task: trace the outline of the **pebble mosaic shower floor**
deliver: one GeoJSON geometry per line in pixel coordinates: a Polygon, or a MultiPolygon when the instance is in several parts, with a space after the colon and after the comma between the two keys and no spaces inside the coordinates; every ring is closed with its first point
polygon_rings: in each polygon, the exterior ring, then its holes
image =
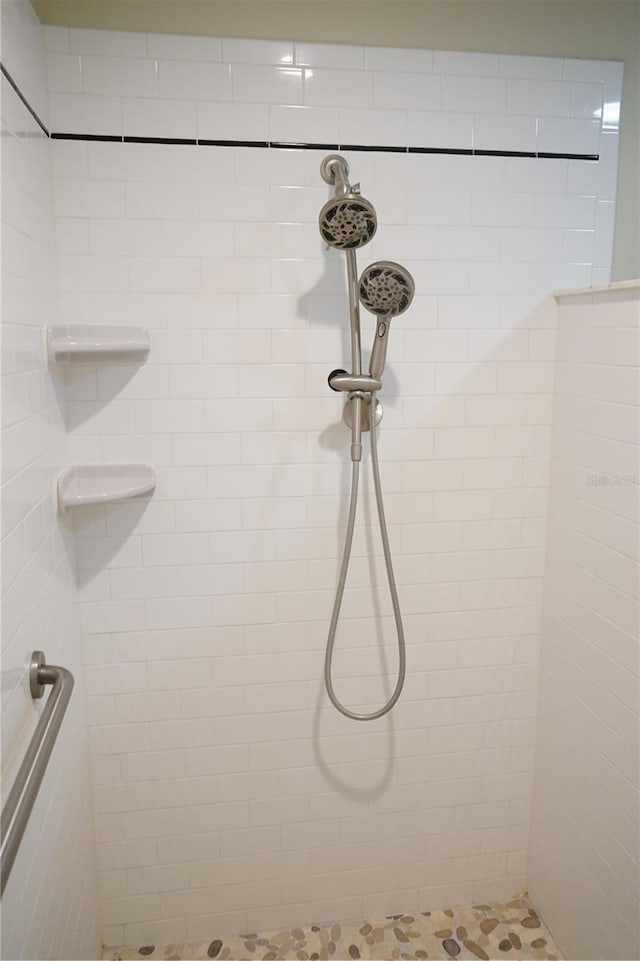
{"type": "Polygon", "coordinates": [[[524,959],[530,961],[557,961],[562,957],[526,894],[522,893],[506,903],[483,904],[409,915],[393,915],[381,920],[337,923],[226,937],[216,937],[212,940],[160,946],[144,945],[137,948],[110,948],[103,955],[104,961],[129,961],[140,958],[185,961],[189,959],[216,959],[220,961],[296,959],[300,961],[338,961],[363,958],[384,961],[388,959],[459,959],[465,961],[496,959],[524,959]]]}

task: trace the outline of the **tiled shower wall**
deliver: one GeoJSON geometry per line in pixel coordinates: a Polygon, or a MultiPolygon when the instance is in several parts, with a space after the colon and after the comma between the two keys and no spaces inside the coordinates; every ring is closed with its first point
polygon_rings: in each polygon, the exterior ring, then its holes
{"type": "MultiPolygon", "coordinates": [[[[67,420],[75,460],[150,461],[159,474],[152,501],[76,513],[75,525],[86,654],[105,941],[136,943],[458,902],[511,893],[524,884],[531,792],[555,315],[550,290],[609,278],[616,168],[619,64],[48,29],[52,130],[80,134],[600,153],[601,161],[347,151],[353,175],[379,212],[379,234],[360,256],[360,267],[379,257],[401,260],[413,271],[418,292],[411,310],[393,323],[380,445],[387,511],[408,641],[408,680],[402,700],[391,716],[367,726],[348,721],[329,708],[322,687],[323,653],[342,543],[349,469],[341,399],[327,391],[327,372],[349,364],[344,257],[321,246],[316,217],[330,190],[319,179],[320,150],[59,140],[54,145],[55,202],[64,319],[68,322],[145,324],[151,330],[152,354],[144,368],[79,369],[66,375],[67,420]]],[[[395,680],[395,641],[377,537],[363,528],[374,516],[366,483],[336,658],[337,692],[348,705],[364,709],[381,704],[395,680]]],[[[374,321],[364,315],[366,344],[374,321]]]]}
{"type": "Polygon", "coordinates": [[[639,731],[638,700],[639,476],[638,358],[640,354],[640,286],[632,286],[559,298],[555,403],[538,734],[529,880],[533,898],[568,958],[628,959],[640,956],[640,906],[638,902],[639,731]]]}
{"type": "MultiPolygon", "coordinates": [[[[6,80],[2,78],[2,683],[3,802],[12,783],[45,701],[32,702],[29,691],[28,665],[33,649],[43,650],[49,662],[70,668],[77,683],[9,880],[2,896],[2,958],[94,958],[99,947],[94,845],[90,803],[88,741],[79,618],[73,571],[73,537],[60,530],[53,508],[52,484],[65,459],[64,417],[47,367],[42,330],[45,322],[57,320],[57,312],[49,141],[6,80]]],[[[41,28],[29,3],[2,2],[2,61],[36,110],[46,121],[47,97],[41,28]]]]}

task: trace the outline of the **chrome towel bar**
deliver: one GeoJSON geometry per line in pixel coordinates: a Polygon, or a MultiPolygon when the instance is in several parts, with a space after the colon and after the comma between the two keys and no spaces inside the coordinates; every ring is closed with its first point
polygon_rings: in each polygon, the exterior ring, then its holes
{"type": "Polygon", "coordinates": [[[52,690],[37,725],[20,768],[2,811],[1,818],[0,876],[1,880],[0,892],[3,892],[17,853],[62,722],[74,685],[74,678],[67,669],[47,664],[42,651],[33,651],[30,663],[30,689],[33,699],[43,698],[46,686],[52,686],[52,690]]]}

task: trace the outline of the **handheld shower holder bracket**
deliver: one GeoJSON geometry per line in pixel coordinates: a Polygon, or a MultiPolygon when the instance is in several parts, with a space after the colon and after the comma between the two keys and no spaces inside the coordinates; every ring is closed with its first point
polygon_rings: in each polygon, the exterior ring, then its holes
{"type": "Polygon", "coordinates": [[[349,373],[341,369],[333,370],[329,375],[328,380],[329,387],[335,391],[353,392],[365,392],[362,394],[376,392],[382,388],[382,380],[363,374],[355,374],[349,373]]]}
{"type": "MultiPolygon", "coordinates": [[[[353,423],[353,406],[351,401],[354,396],[359,397],[364,401],[360,406],[361,410],[360,425],[363,432],[369,431],[370,427],[370,405],[368,397],[361,391],[354,391],[349,394],[349,399],[345,405],[343,413],[343,421],[349,429],[352,429],[353,423]]],[[[375,404],[375,423],[377,427],[380,423],[384,412],[382,403],[376,397],[375,404]]]]}

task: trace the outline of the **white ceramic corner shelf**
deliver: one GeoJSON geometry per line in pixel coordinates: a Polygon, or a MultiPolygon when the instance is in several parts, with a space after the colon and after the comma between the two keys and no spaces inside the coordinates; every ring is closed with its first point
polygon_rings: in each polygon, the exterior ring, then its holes
{"type": "Polygon", "coordinates": [[[59,514],[64,515],[73,506],[98,504],[128,499],[152,492],[156,485],[156,477],[154,469],[150,465],[140,463],[136,464],[92,465],[77,465],[68,467],[57,479],[57,502],[59,514]]]}
{"type": "Polygon", "coordinates": [[[81,325],[53,325],[47,327],[47,348],[50,363],[140,363],[147,358],[150,348],[150,339],[146,328],[133,326],[81,325]]]}

